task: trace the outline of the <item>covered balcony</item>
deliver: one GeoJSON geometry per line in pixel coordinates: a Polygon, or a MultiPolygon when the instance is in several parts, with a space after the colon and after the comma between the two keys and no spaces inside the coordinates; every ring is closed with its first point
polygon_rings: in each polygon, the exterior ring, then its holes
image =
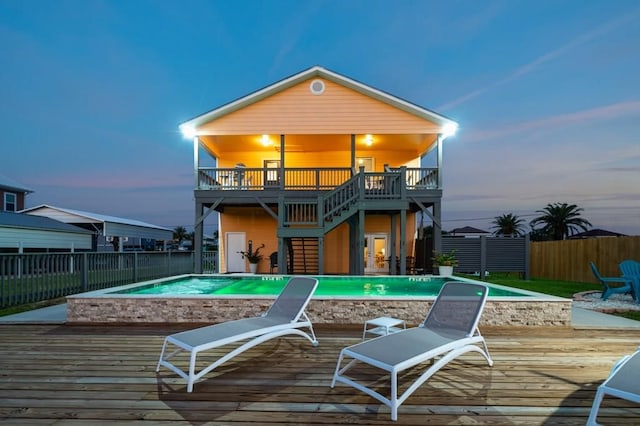
{"type": "Polygon", "coordinates": [[[359,173],[363,175],[362,184],[365,194],[375,197],[396,198],[404,191],[431,191],[441,189],[438,168],[409,168],[405,167],[393,168],[385,166],[385,172],[366,172],[347,167],[309,168],[249,168],[243,165],[237,165],[231,168],[199,167],[197,171],[197,177],[196,190],[217,191],[270,191],[274,190],[287,191],[327,191],[332,190],[341,185],[359,173]]]}

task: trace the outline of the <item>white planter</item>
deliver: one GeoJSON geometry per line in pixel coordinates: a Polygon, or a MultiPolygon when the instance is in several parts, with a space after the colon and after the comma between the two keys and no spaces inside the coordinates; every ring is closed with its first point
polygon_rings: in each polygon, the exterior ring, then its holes
{"type": "Polygon", "coordinates": [[[453,266],[438,266],[440,276],[452,276],[453,272],[453,266]]]}
{"type": "Polygon", "coordinates": [[[257,270],[258,264],[256,263],[249,263],[250,267],[250,273],[255,274],[257,270]]]}

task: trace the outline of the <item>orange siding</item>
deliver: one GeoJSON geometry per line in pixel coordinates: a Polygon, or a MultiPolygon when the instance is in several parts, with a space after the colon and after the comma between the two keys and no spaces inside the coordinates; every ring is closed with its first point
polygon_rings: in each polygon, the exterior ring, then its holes
{"type": "MultiPolygon", "coordinates": [[[[277,250],[277,237],[276,233],[277,225],[277,221],[260,208],[244,207],[227,207],[222,215],[220,215],[220,225],[224,232],[246,232],[246,241],[252,240],[254,250],[264,243],[266,246],[259,251],[264,254],[264,258],[258,265],[258,273],[269,273],[269,254],[277,250]]],[[[221,259],[221,272],[226,272],[225,252],[226,248],[224,235],[221,235],[220,241],[221,259]]],[[[246,272],[249,272],[248,261],[246,267],[246,272]]]]}
{"type": "MultiPolygon", "coordinates": [[[[261,208],[241,207],[228,207],[220,218],[220,225],[224,232],[245,232],[247,241],[252,239],[254,249],[264,243],[265,247],[261,251],[265,257],[258,265],[258,273],[269,273],[269,254],[277,250],[277,222],[261,208]]],[[[349,270],[349,233],[347,224],[343,224],[325,236],[324,265],[325,274],[346,274],[349,270]]],[[[385,215],[368,215],[365,219],[365,233],[384,233],[389,234],[390,218],[385,215]]],[[[409,213],[407,217],[406,244],[406,255],[413,255],[413,245],[415,230],[415,214],[409,213]]],[[[220,272],[226,272],[224,239],[222,234],[220,240],[221,263],[220,272]]],[[[399,232],[399,223],[395,232],[399,232]]],[[[248,273],[248,263],[245,269],[248,273]]],[[[399,254],[398,247],[395,254],[399,254]]]]}
{"type": "Polygon", "coordinates": [[[219,135],[248,134],[327,134],[378,133],[383,134],[416,133],[437,133],[440,126],[413,115],[327,80],[323,80],[326,86],[325,93],[316,96],[309,91],[310,79],[293,87],[201,126],[199,131],[209,134],[219,135]]]}
{"type": "Polygon", "coordinates": [[[349,229],[347,224],[344,223],[325,236],[324,247],[324,268],[325,274],[347,274],[349,270],[349,229]]]}
{"type": "MultiPolygon", "coordinates": [[[[285,167],[290,168],[314,168],[351,167],[351,155],[349,151],[326,151],[321,153],[307,152],[288,152],[285,156],[285,167]]],[[[356,151],[355,157],[362,157],[373,158],[375,163],[375,171],[380,172],[384,171],[384,164],[388,164],[392,167],[397,167],[404,165],[415,167],[419,167],[419,161],[404,151],[399,150],[393,151],[364,150],[362,151],[356,151]]],[[[218,167],[225,168],[232,168],[238,163],[242,163],[251,168],[260,168],[264,167],[264,160],[280,160],[279,153],[270,153],[250,151],[248,152],[234,152],[228,153],[218,161],[218,167]]],[[[356,163],[356,171],[358,166],[356,163]]]]}
{"type": "MultiPolygon", "coordinates": [[[[390,218],[386,215],[368,215],[365,219],[365,225],[366,233],[382,233],[389,234],[390,224],[390,218]]],[[[414,213],[407,212],[407,221],[405,237],[406,244],[405,251],[405,255],[410,256],[414,256],[414,239],[416,231],[416,214],[414,213]]],[[[399,245],[399,239],[397,236],[396,242],[395,256],[400,256],[399,245]]],[[[400,229],[399,218],[396,219],[396,235],[399,235],[400,229]]]]}

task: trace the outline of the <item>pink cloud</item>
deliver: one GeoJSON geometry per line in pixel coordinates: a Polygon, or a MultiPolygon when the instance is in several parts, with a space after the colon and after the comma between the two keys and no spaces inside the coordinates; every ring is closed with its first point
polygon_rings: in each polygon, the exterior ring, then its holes
{"type": "Polygon", "coordinates": [[[554,128],[586,122],[591,122],[595,120],[605,120],[628,115],[640,114],[640,101],[627,101],[576,112],[548,117],[537,120],[527,121],[475,132],[471,131],[465,139],[467,141],[479,141],[498,138],[517,133],[554,128]]]}
{"type": "Polygon", "coordinates": [[[40,185],[45,185],[49,187],[80,188],[109,189],[120,189],[127,190],[136,189],[163,188],[177,186],[188,186],[190,182],[189,178],[182,174],[162,175],[155,176],[148,174],[144,176],[134,175],[118,172],[117,176],[101,174],[61,175],[47,176],[45,179],[41,180],[36,177],[30,177],[28,184],[36,187],[40,185]]]}

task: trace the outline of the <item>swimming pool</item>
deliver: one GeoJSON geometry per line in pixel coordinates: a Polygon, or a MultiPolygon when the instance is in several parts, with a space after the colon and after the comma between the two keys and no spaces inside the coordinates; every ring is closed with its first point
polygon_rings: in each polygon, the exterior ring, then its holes
{"type": "MultiPolygon", "coordinates": [[[[119,290],[112,292],[116,294],[143,295],[219,295],[274,296],[279,294],[290,277],[286,276],[263,276],[259,275],[241,276],[184,276],[119,290]]],[[[433,276],[318,276],[319,284],[314,296],[343,297],[431,297],[437,296],[444,282],[457,280],[453,278],[433,276]]],[[[489,296],[514,297],[531,297],[531,295],[502,287],[489,286],[489,296]]]]}
{"type": "MultiPolygon", "coordinates": [[[[205,275],[191,274],[138,283],[75,295],[67,297],[67,323],[213,323],[254,316],[265,311],[290,277],[279,275],[256,275],[244,274],[222,275],[205,275]]],[[[351,324],[362,324],[367,320],[380,316],[390,316],[405,319],[408,325],[416,325],[422,321],[444,281],[454,280],[468,282],[477,281],[459,277],[448,278],[427,275],[423,276],[318,276],[319,286],[306,310],[314,323],[351,324]],[[337,287],[342,293],[334,292],[337,287]]],[[[569,326],[571,322],[571,300],[492,284],[485,283],[489,288],[489,296],[481,321],[482,325],[551,326],[569,326]]]]}

